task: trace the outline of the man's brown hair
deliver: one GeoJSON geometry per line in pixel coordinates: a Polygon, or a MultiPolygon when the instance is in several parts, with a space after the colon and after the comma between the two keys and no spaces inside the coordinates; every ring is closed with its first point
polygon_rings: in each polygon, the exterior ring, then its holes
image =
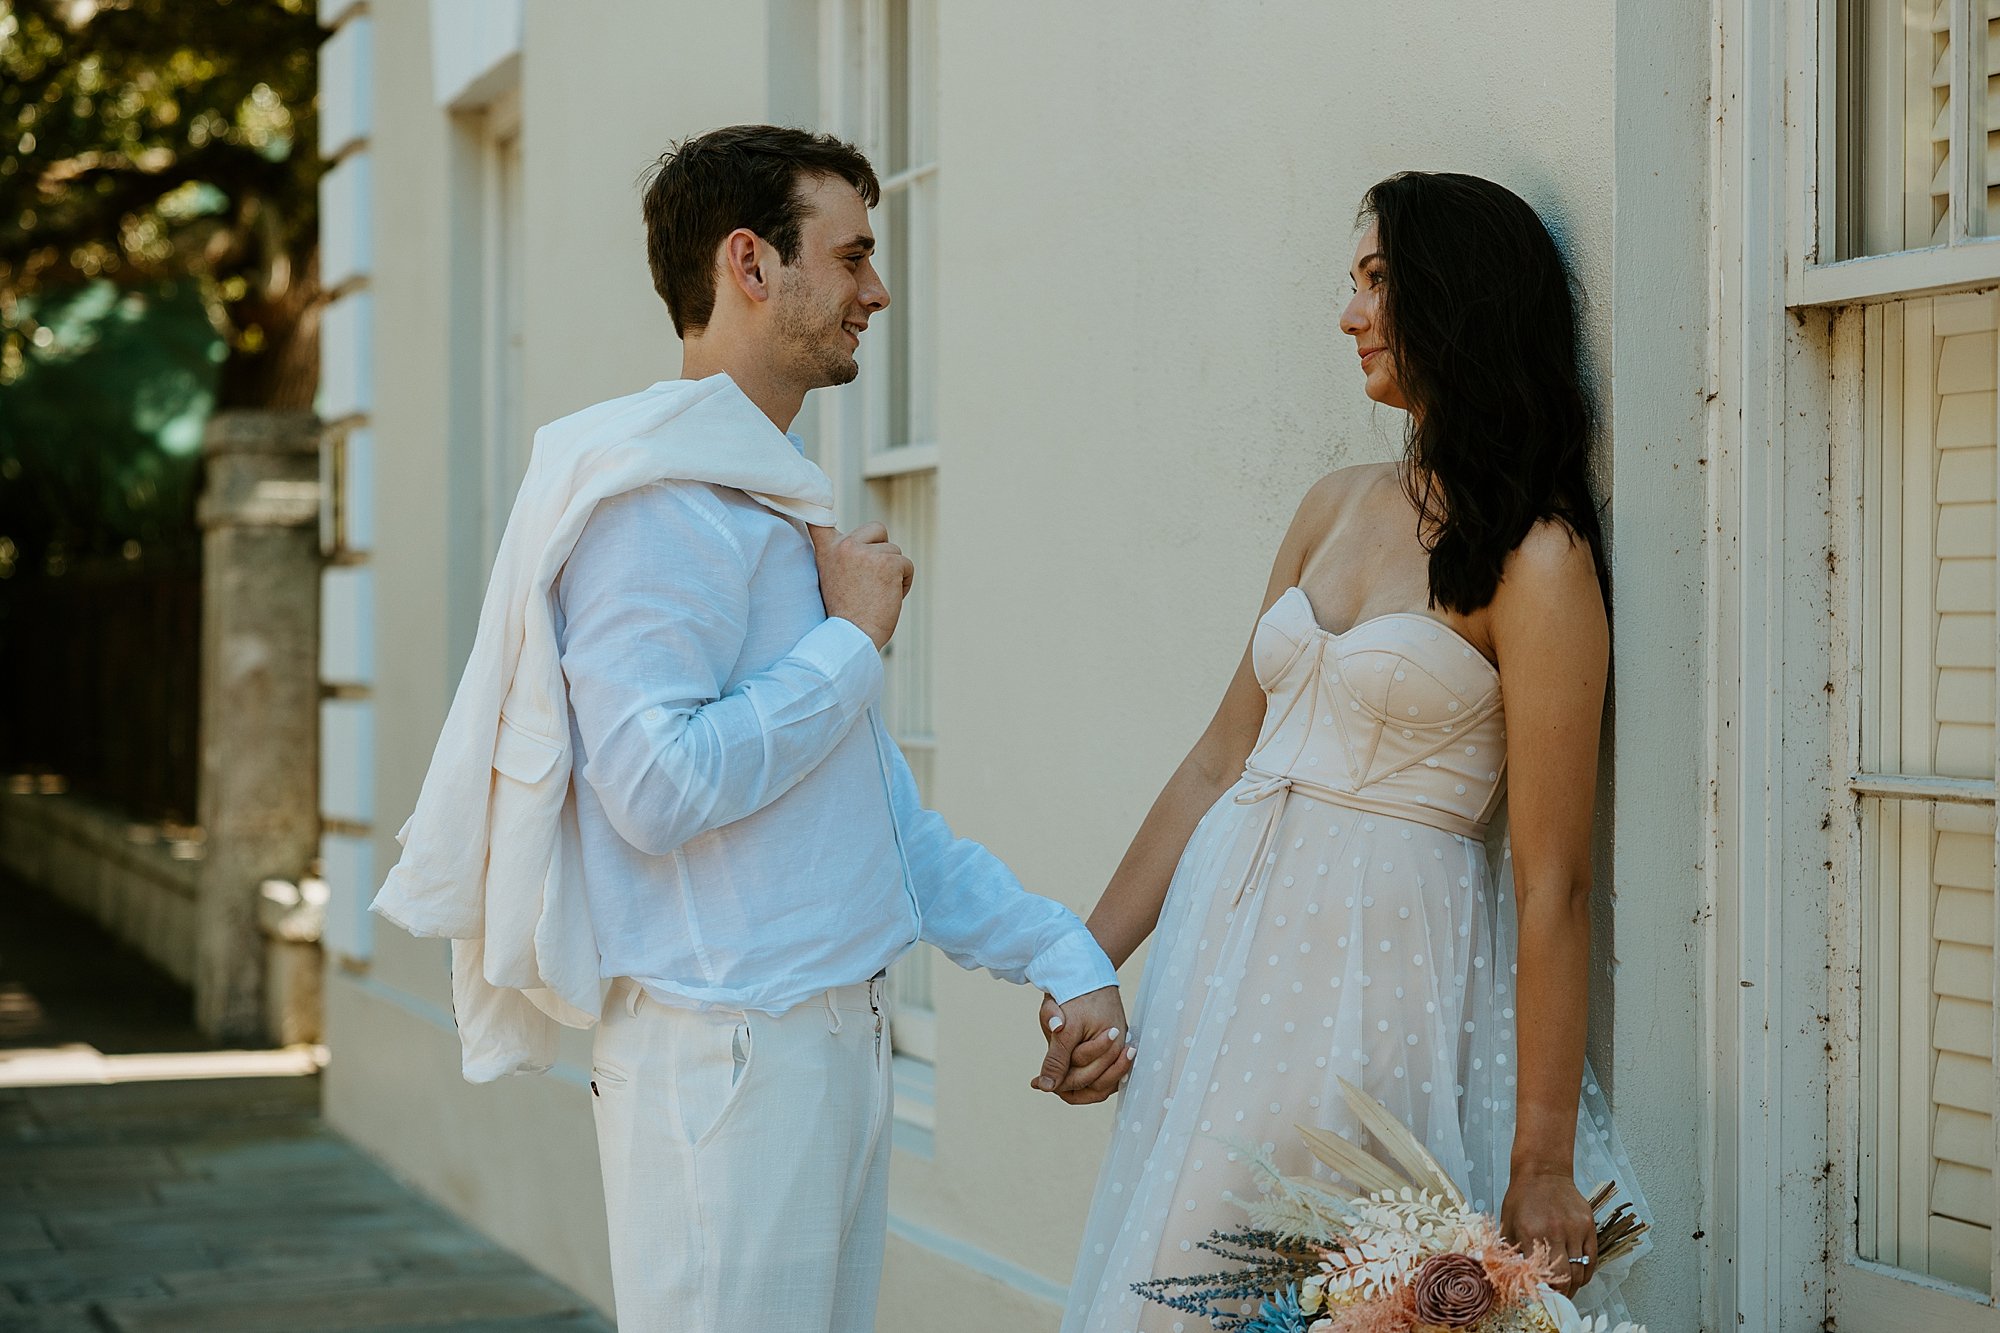
{"type": "Polygon", "coordinates": [[[788,265],[798,260],[805,209],[800,188],[816,178],[835,177],[852,185],[871,209],[879,202],[880,186],[871,164],[854,146],[831,135],[768,125],[740,125],[717,129],[670,146],[652,170],[645,186],[643,202],[648,258],[655,288],[667,305],[677,333],[683,337],[704,330],[715,308],[715,249],[734,229],[746,228],[769,244],[788,265]]]}

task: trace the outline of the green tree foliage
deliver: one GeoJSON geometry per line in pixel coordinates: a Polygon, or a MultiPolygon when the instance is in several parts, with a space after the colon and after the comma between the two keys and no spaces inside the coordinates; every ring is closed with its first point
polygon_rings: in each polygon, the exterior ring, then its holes
{"type": "Polygon", "coordinates": [[[0,0],[0,579],[120,559],[191,559],[199,425],[213,406],[309,407],[317,382],[317,146],[314,106],[319,28],[311,0],[0,0]]]}
{"type": "Polygon", "coordinates": [[[320,30],[311,0],[0,0],[0,388],[20,374],[38,329],[23,299],[101,279],[128,289],[193,278],[229,351],[219,390],[222,405],[308,407],[316,380],[316,199],[319,170],[313,101],[320,30]]]}

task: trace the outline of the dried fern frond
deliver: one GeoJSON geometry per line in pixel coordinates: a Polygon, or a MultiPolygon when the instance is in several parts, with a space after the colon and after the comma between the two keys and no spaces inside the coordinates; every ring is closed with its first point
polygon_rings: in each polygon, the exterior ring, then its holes
{"type": "Polygon", "coordinates": [[[1462,1210],[1468,1202],[1455,1183],[1434,1157],[1405,1125],[1387,1110],[1383,1103],[1342,1077],[1339,1082],[1350,1109],[1362,1126],[1390,1155],[1419,1190],[1436,1196],[1462,1210]]]}

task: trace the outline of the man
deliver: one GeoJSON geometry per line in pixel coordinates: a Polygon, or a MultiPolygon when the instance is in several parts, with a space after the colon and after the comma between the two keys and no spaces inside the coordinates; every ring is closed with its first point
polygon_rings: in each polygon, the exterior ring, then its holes
{"type": "Polygon", "coordinates": [[[650,269],[683,343],[683,377],[545,427],[499,556],[477,643],[399,864],[376,907],[410,928],[454,937],[454,982],[469,1078],[547,1066],[553,1019],[581,1026],[598,1017],[592,1085],[621,1328],[806,1333],[872,1330],[885,1234],[891,1093],[884,969],[921,937],[958,962],[1047,990],[1059,1006],[1039,1087],[1073,1096],[1105,1096],[1131,1067],[1113,968],[1072,912],[1026,892],[998,860],[921,807],[911,774],[873,708],[913,568],[876,523],[841,536],[827,525],[831,487],[785,435],[809,390],[851,382],[861,335],[891,299],[873,266],[868,212],[880,193],[871,166],[851,145],[796,130],[740,125],[691,139],[664,156],[643,195],[650,269]]]}

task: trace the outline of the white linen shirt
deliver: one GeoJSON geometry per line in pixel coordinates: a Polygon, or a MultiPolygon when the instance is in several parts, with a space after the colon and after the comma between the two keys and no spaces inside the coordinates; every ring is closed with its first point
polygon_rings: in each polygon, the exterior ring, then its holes
{"type": "Polygon", "coordinates": [[[1061,1001],[1117,982],[1114,970],[1075,914],[1026,891],[1002,862],[922,806],[910,769],[875,714],[883,668],[872,640],[850,621],[827,618],[806,527],[727,486],[665,480],[603,501],[591,515],[556,584],[557,636],[569,697],[582,884],[606,979],[630,977],[663,1003],[780,1013],[820,992],[874,976],[923,938],[961,965],[1043,988],[1061,1001]]]}

